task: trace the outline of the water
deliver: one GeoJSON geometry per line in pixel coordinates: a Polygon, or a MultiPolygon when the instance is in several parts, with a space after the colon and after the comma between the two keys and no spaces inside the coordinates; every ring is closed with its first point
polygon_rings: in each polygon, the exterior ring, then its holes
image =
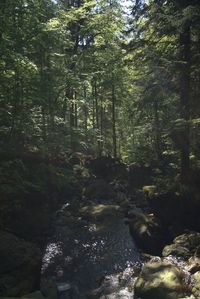
{"type": "MultiPolygon", "coordinates": [[[[119,206],[110,205],[94,204],[87,206],[77,207],[77,211],[73,212],[69,204],[65,204],[58,215],[55,225],[55,232],[49,241],[43,260],[42,275],[42,285],[49,281],[54,281],[60,293],[61,294],[70,290],[71,294],[68,298],[87,298],[86,294],[96,289],[98,292],[105,292],[110,293],[117,291],[121,288],[120,283],[127,287],[126,281],[134,279],[133,267],[138,261],[138,251],[129,233],[128,227],[124,224],[123,215],[119,206]],[[101,284],[105,286],[103,291],[99,287],[101,284]]],[[[130,298],[125,296],[119,298],[130,298]]]]}

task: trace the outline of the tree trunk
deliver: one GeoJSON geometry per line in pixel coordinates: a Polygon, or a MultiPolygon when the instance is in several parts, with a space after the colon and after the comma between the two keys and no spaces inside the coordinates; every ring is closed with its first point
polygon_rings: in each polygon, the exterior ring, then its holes
{"type": "Polygon", "coordinates": [[[94,81],[94,91],[95,107],[95,111],[96,121],[97,137],[97,144],[98,150],[98,154],[100,157],[102,153],[101,152],[101,145],[100,138],[99,134],[100,136],[99,120],[99,111],[98,98],[97,85],[96,78],[94,81]]]}
{"type": "Polygon", "coordinates": [[[84,124],[85,138],[86,144],[87,142],[87,138],[88,122],[88,114],[87,99],[87,93],[86,86],[84,86],[84,91],[83,89],[84,93],[84,124]]]}
{"type": "Polygon", "coordinates": [[[189,124],[190,116],[190,69],[191,47],[190,24],[190,23],[186,21],[183,27],[183,29],[180,35],[180,43],[181,57],[182,65],[181,63],[180,82],[180,93],[181,115],[184,123],[184,127],[182,135],[182,139],[183,143],[181,151],[181,178],[183,183],[187,183],[189,173],[190,165],[189,155],[190,153],[190,128],[189,124]]]}
{"type": "Polygon", "coordinates": [[[155,99],[153,104],[154,114],[154,120],[155,136],[155,147],[156,155],[158,162],[161,162],[162,158],[161,151],[161,140],[160,127],[160,123],[158,111],[158,101],[159,100],[155,99]]]}
{"type": "MultiPolygon", "coordinates": [[[[115,87],[114,82],[112,82],[112,131],[113,145],[113,155],[115,159],[117,156],[117,150],[116,133],[116,115],[115,108],[116,104],[115,87]]],[[[113,75],[112,77],[112,81],[114,80],[113,75]]]]}

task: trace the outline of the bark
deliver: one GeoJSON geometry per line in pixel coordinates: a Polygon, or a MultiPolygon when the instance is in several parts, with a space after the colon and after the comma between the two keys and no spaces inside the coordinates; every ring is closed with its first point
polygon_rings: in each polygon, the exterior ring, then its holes
{"type": "Polygon", "coordinates": [[[117,150],[116,133],[116,113],[115,109],[116,103],[115,88],[114,81],[112,84],[112,130],[113,146],[113,155],[115,159],[117,156],[117,150]]]}
{"type": "Polygon", "coordinates": [[[189,125],[190,115],[190,73],[191,45],[190,22],[185,22],[183,29],[180,35],[180,40],[181,60],[182,62],[180,76],[180,96],[181,112],[181,116],[184,122],[184,129],[182,134],[183,144],[181,151],[181,178],[183,183],[186,183],[188,178],[190,167],[190,162],[189,158],[190,150],[190,129],[189,125]]]}
{"type": "Polygon", "coordinates": [[[160,125],[160,121],[158,111],[158,103],[157,99],[155,99],[153,104],[154,114],[154,120],[155,136],[155,147],[157,159],[160,163],[162,159],[161,148],[161,142],[160,125]]]}

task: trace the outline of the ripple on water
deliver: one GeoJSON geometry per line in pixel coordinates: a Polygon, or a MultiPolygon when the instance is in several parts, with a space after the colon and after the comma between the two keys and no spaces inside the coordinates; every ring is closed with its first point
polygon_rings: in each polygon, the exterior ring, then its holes
{"type": "Polygon", "coordinates": [[[63,284],[76,285],[81,293],[84,294],[93,289],[97,288],[99,283],[103,277],[109,277],[109,283],[113,286],[119,284],[119,281],[128,279],[135,275],[131,271],[132,267],[138,260],[138,253],[136,248],[129,233],[128,227],[124,225],[122,218],[109,215],[107,219],[95,223],[94,219],[86,225],[85,223],[81,226],[75,226],[70,234],[66,231],[69,229],[64,227],[56,229],[56,235],[52,236],[52,240],[48,245],[43,259],[42,276],[48,279],[55,275],[58,284],[63,284]],[[120,277],[111,276],[120,272],[122,273],[120,277]]]}

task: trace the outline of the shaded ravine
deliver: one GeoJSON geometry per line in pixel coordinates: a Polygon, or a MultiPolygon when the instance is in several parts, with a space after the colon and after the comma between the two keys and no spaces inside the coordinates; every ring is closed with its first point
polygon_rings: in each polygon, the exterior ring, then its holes
{"type": "MultiPolygon", "coordinates": [[[[139,255],[136,247],[129,233],[128,227],[124,224],[123,217],[123,211],[116,205],[93,203],[87,201],[76,209],[73,209],[70,203],[66,203],[61,210],[57,212],[54,227],[54,233],[49,240],[43,260],[41,287],[45,290],[46,285],[56,284],[58,289],[60,298],[87,298],[87,294],[96,289],[95,294],[99,292],[99,297],[106,292],[108,293],[119,292],[123,287],[127,287],[128,283],[135,278],[133,267],[139,262],[139,255]],[[107,287],[97,289],[102,281],[106,282],[107,287]]],[[[133,296],[133,290],[129,288],[128,292],[133,296]]]]}

